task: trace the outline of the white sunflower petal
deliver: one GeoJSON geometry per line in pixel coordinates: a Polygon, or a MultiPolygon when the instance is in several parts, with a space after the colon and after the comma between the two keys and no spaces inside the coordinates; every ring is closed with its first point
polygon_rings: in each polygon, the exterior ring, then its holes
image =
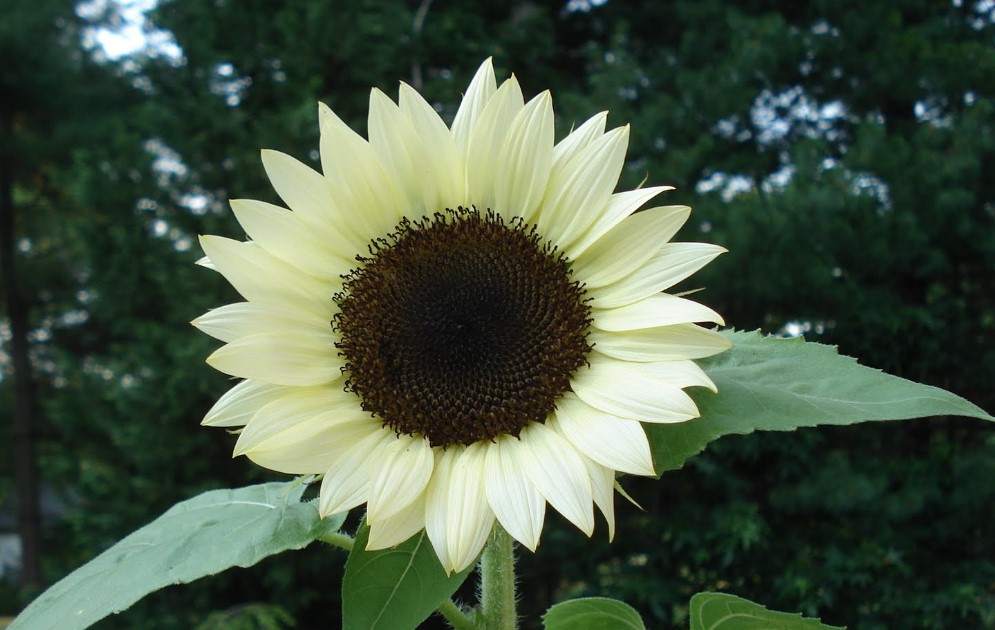
{"type": "Polygon", "coordinates": [[[613,308],[630,304],[667,289],[684,279],[727,250],[721,246],[699,243],[670,243],[661,248],[646,264],[627,276],[610,285],[588,289],[588,296],[592,298],[590,303],[592,307],[605,308],[613,308]]]}
{"type": "Polygon", "coordinates": [[[500,151],[507,131],[518,114],[524,107],[524,98],[516,78],[513,76],[504,82],[480,113],[471,133],[468,147],[466,167],[468,202],[481,210],[496,206],[495,187],[494,157],[500,151]]]}
{"type": "Polygon", "coordinates": [[[391,232],[401,219],[404,208],[402,197],[369,143],[346,125],[328,107],[320,107],[321,130],[320,147],[323,171],[336,207],[342,208],[335,226],[338,230],[351,235],[348,256],[366,252],[366,247],[370,240],[391,232]]]}
{"type": "Polygon", "coordinates": [[[282,387],[282,396],[275,398],[259,408],[240,433],[234,449],[234,455],[238,456],[258,447],[272,448],[278,445],[277,436],[283,435],[282,439],[295,439],[304,433],[312,434],[334,424],[369,416],[357,408],[354,395],[347,393],[340,387],[282,387]],[[296,435],[285,435],[290,431],[296,435]]]}
{"type": "Polygon", "coordinates": [[[485,484],[488,501],[502,527],[515,539],[533,552],[537,547],[544,522],[546,501],[526,474],[524,460],[528,455],[527,449],[518,439],[511,436],[496,437],[495,443],[487,447],[486,476],[485,484]]]}
{"type": "Polygon", "coordinates": [[[668,361],[680,359],[697,359],[715,355],[728,349],[732,346],[728,339],[714,330],[706,329],[695,324],[677,324],[667,326],[612,332],[593,329],[588,334],[588,342],[592,344],[594,351],[611,357],[628,361],[645,362],[668,361]]]}
{"type": "Polygon", "coordinates": [[[340,284],[340,275],[348,270],[354,263],[349,253],[353,248],[349,240],[331,231],[316,232],[314,227],[307,224],[292,212],[271,204],[253,200],[232,200],[230,204],[237,220],[251,239],[272,255],[314,276],[332,281],[336,286],[340,284]]]}
{"type": "Polygon", "coordinates": [[[443,567],[448,573],[452,572],[452,563],[447,532],[447,523],[450,511],[449,504],[449,491],[456,459],[466,450],[464,446],[454,446],[447,449],[435,452],[435,462],[432,477],[426,490],[425,517],[425,527],[426,533],[443,567]]]}
{"type": "Polygon", "coordinates": [[[637,212],[617,225],[573,261],[573,276],[590,289],[610,284],[630,274],[641,267],[656,254],[673,234],[670,230],[671,226],[683,224],[692,209],[685,206],[663,206],[637,212]]]}
{"type": "Polygon", "coordinates": [[[219,399],[207,413],[201,423],[205,426],[226,427],[234,427],[246,425],[260,408],[286,394],[287,387],[250,380],[244,380],[236,385],[223,395],[219,399]]]}
{"type": "Polygon", "coordinates": [[[595,409],[577,397],[569,396],[560,400],[555,415],[555,427],[583,454],[602,465],[629,474],[651,476],[655,475],[649,444],[640,422],[616,416],[595,409]]]}
{"type": "Polygon", "coordinates": [[[602,213],[586,231],[577,237],[576,241],[562,248],[571,260],[576,259],[615,226],[636,211],[644,204],[657,195],[668,190],[673,190],[673,186],[656,186],[613,194],[609,199],[602,213]]]}
{"type": "Polygon", "coordinates": [[[395,514],[369,525],[370,529],[366,549],[370,551],[382,550],[403,543],[425,528],[425,497],[423,493],[417,499],[395,514]]]}
{"type": "Polygon", "coordinates": [[[319,514],[323,518],[329,515],[349,510],[367,501],[372,476],[384,450],[395,438],[393,431],[381,429],[353,446],[345,456],[334,461],[325,473],[320,487],[319,502],[319,514]]]}
{"type": "Polygon", "coordinates": [[[343,360],[334,346],[335,339],[330,328],[326,331],[318,332],[310,330],[289,330],[251,335],[226,344],[207,358],[208,364],[220,371],[230,375],[280,385],[310,386],[330,383],[342,377],[343,360]]]}
{"type": "Polygon", "coordinates": [[[409,215],[414,217],[429,216],[445,207],[445,200],[440,199],[440,173],[435,158],[421,140],[411,121],[390,98],[378,89],[371,90],[368,127],[370,145],[387,172],[389,180],[395,182],[403,197],[404,208],[409,215]]]}
{"type": "Polygon", "coordinates": [[[237,302],[213,309],[191,322],[199,330],[215,338],[225,342],[232,342],[244,337],[257,334],[285,330],[289,331],[307,329],[323,337],[330,329],[330,323],[323,318],[309,312],[261,302],[237,302]]]}
{"type": "Polygon", "coordinates": [[[589,288],[601,287],[616,281],[632,273],[649,261],[686,221],[691,209],[686,206],[664,206],[652,208],[633,214],[614,227],[572,262],[574,276],[589,288]]]}
{"type": "Polygon", "coordinates": [[[622,307],[610,309],[592,309],[594,327],[606,331],[623,331],[653,328],[675,324],[701,322],[711,322],[724,325],[724,321],[720,315],[713,310],[696,302],[667,294],[658,294],[622,307]]]}
{"type": "Polygon", "coordinates": [[[566,165],[552,173],[540,213],[536,218],[536,223],[545,237],[562,248],[567,247],[592,227],[602,215],[616,185],[621,172],[628,140],[628,126],[608,132],[582,149],[566,165]]]}
{"type": "Polygon", "coordinates": [[[375,471],[375,465],[383,451],[392,443],[395,437],[392,431],[381,429],[370,434],[356,443],[341,457],[334,460],[324,474],[320,488],[319,501],[319,512],[322,517],[349,510],[365,502],[368,496],[371,479],[375,471]]]}
{"type": "Polygon", "coordinates": [[[302,422],[289,431],[285,431],[257,447],[246,452],[245,456],[256,464],[268,469],[289,474],[313,474],[326,470],[332,463],[345,456],[358,444],[372,433],[380,430],[380,424],[367,417],[345,420],[339,412],[323,413],[302,422]]]}
{"type": "Polygon", "coordinates": [[[492,59],[488,57],[477,71],[469,86],[453,120],[452,133],[456,142],[465,158],[468,154],[471,135],[482,111],[497,90],[496,80],[493,68],[492,59]]]}
{"type": "Polygon", "coordinates": [[[331,207],[331,198],[328,184],[324,177],[313,169],[290,156],[280,152],[271,150],[262,150],[261,157],[264,168],[270,181],[277,193],[290,209],[297,213],[307,222],[316,225],[326,224],[331,207]]]}
{"type": "Polygon", "coordinates": [[[592,407],[612,415],[648,423],[668,423],[681,422],[699,416],[698,410],[692,399],[680,388],[667,383],[641,369],[645,365],[612,360],[592,353],[589,357],[590,367],[578,369],[571,382],[571,387],[577,396],[592,407]]]}
{"type": "Polygon", "coordinates": [[[533,423],[522,431],[521,440],[530,453],[523,457],[526,471],[533,484],[553,507],[588,536],[592,535],[594,525],[591,483],[586,467],[571,445],[552,429],[542,424],[533,423]]]}
{"type": "Polygon", "coordinates": [[[434,453],[427,439],[401,435],[382,452],[372,479],[369,495],[367,520],[372,524],[393,516],[423,495],[432,474],[435,458],[434,453]]]}
{"type": "Polygon", "coordinates": [[[605,517],[608,528],[608,536],[609,542],[613,541],[616,528],[614,506],[615,470],[609,467],[603,466],[591,459],[581,456],[587,466],[592,484],[592,491],[594,502],[605,517]]]}
{"type": "Polygon", "coordinates": [[[551,96],[547,90],[533,99],[516,115],[512,122],[498,154],[493,156],[495,173],[495,204],[493,209],[508,220],[518,215],[529,221],[534,214],[548,183],[553,152],[554,128],[551,96]]]}
{"type": "Polygon", "coordinates": [[[564,164],[570,161],[577,153],[585,148],[592,142],[603,135],[605,130],[608,112],[604,111],[597,114],[586,121],[555,146],[553,157],[553,168],[562,168],[564,164]]]}
{"type": "Polygon", "coordinates": [[[420,147],[432,147],[423,155],[431,161],[431,168],[426,163],[425,168],[430,171],[425,175],[435,177],[437,193],[436,209],[453,208],[464,203],[466,198],[465,183],[465,162],[452,134],[438,114],[415,89],[402,82],[399,93],[399,108],[410,120],[414,128],[421,138],[420,147]]]}
{"type": "MultiPolygon", "coordinates": [[[[640,364],[642,368],[659,380],[673,386],[681,388],[694,387],[704,387],[716,392],[717,388],[701,367],[691,360],[674,360],[640,364]]],[[[599,358],[598,361],[622,363],[628,367],[632,364],[628,362],[620,362],[615,359],[603,359],[599,358]]]]}
{"type": "Polygon", "coordinates": [[[479,442],[463,449],[452,447],[445,452],[436,464],[436,469],[428,489],[426,508],[426,530],[447,573],[458,572],[470,565],[477,557],[485,544],[495,521],[495,516],[487,501],[484,483],[486,447],[479,442]]]}
{"type": "Polygon", "coordinates": [[[337,284],[322,281],[309,275],[273,256],[253,242],[241,242],[218,236],[205,235],[200,237],[201,246],[218,272],[222,274],[243,297],[251,301],[290,301],[302,308],[330,316],[333,308],[332,295],[337,284]]]}

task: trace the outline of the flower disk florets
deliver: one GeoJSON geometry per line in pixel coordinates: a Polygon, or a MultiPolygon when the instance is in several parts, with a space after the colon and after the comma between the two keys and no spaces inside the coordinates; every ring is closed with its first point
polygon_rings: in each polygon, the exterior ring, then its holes
{"type": "Polygon", "coordinates": [[[586,338],[591,318],[583,287],[571,278],[567,259],[520,218],[506,223],[498,214],[463,207],[416,221],[403,220],[390,237],[372,242],[369,257],[356,257],[360,264],[346,276],[343,290],[334,297],[340,309],[331,323],[341,339],[335,344],[346,361],[347,387],[360,396],[362,406],[398,433],[427,437],[433,446],[467,445],[506,434],[517,435],[531,422],[543,422],[555,408],[556,400],[570,388],[570,377],[586,360],[591,347],[586,338]]]}

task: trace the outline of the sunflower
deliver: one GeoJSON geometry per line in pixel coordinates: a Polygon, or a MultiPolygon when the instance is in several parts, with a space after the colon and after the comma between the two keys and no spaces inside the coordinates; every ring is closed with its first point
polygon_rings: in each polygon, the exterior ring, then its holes
{"type": "Polygon", "coordinates": [[[375,88],[370,96],[368,141],[353,131],[324,105],[319,105],[321,173],[283,154],[264,150],[261,161],[275,190],[290,209],[252,200],[232,200],[231,207],[250,241],[203,235],[204,265],[219,271],[245,300],[209,311],[192,324],[226,344],[206,359],[215,369],[243,380],[220,398],[202,422],[213,427],[241,427],[233,453],[283,473],[321,475],[319,509],[322,517],[366,504],[370,550],[396,546],[424,528],[445,570],[461,571],[476,559],[496,521],[530,551],[538,546],[547,503],[590,537],[597,505],[613,537],[615,474],[655,475],[643,423],[675,423],[699,416],[684,387],[716,387],[693,360],[723,351],[728,341],[695,322],[723,322],[711,308],[664,292],[725,250],[710,244],[668,242],[690,214],[686,206],[662,206],[635,212],[668,186],[614,193],[628,143],[628,126],[606,131],[606,113],[597,114],[555,144],[551,95],[545,91],[526,103],[514,75],[498,86],[489,59],[477,70],[450,128],[415,90],[402,82],[397,103],[375,88]]]}

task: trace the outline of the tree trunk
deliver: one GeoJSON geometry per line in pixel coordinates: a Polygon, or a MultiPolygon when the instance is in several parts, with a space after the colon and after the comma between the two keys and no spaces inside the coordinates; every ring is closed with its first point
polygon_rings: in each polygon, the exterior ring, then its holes
{"type": "Polygon", "coordinates": [[[31,587],[40,585],[40,500],[38,470],[35,451],[36,434],[34,424],[35,399],[28,340],[28,306],[19,290],[15,267],[15,211],[13,203],[13,158],[9,143],[13,135],[13,112],[2,111],[3,136],[8,140],[8,145],[0,154],[0,266],[3,276],[4,299],[11,332],[10,351],[13,370],[14,404],[11,434],[14,451],[14,471],[16,490],[18,531],[21,540],[22,558],[20,577],[22,587],[31,587]]]}

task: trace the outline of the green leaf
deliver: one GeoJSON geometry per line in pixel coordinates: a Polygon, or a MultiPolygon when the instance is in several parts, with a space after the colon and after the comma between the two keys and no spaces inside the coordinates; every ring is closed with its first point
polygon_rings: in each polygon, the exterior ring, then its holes
{"type": "Polygon", "coordinates": [[[128,536],[48,589],[17,617],[9,630],[44,628],[77,629],[87,627],[110,614],[122,611],[145,595],[169,585],[189,582],[235,566],[248,567],[271,555],[288,550],[302,548],[320,536],[338,529],[346,515],[337,515],[321,520],[314,504],[299,502],[306,485],[296,481],[287,483],[269,483],[242,488],[210,491],[175,505],[157,519],[128,536]]]}
{"type": "Polygon", "coordinates": [[[690,630],[845,630],[841,627],[823,624],[818,619],[804,618],[799,614],[770,611],[763,606],[733,595],[722,593],[698,593],[690,599],[690,630]]]}
{"type": "Polygon", "coordinates": [[[892,420],[945,415],[960,415],[995,421],[993,417],[971,403],[947,391],[886,374],[878,370],[859,365],[854,358],[838,355],[835,347],[805,341],[800,338],[786,339],[762,336],[755,332],[724,332],[734,344],[733,349],[699,363],[718,386],[718,395],[702,390],[691,392],[701,412],[700,418],[685,423],[644,425],[649,438],[657,472],[680,468],[688,458],[702,451],[709,442],[728,434],[746,434],[757,430],[780,431],[825,424],[846,425],[868,421],[892,420]]]}
{"type": "Polygon", "coordinates": [[[548,630],[644,630],[645,626],[638,612],[626,603],[614,599],[593,597],[576,599],[559,603],[551,607],[543,617],[543,629],[548,630]]]}
{"type": "Polygon", "coordinates": [[[472,570],[472,566],[459,573],[447,576],[432,547],[424,530],[404,543],[390,549],[371,551],[365,550],[370,530],[364,522],[357,533],[353,549],[346,564],[343,586],[343,630],[400,630],[415,628],[455,592],[472,570]]]}

